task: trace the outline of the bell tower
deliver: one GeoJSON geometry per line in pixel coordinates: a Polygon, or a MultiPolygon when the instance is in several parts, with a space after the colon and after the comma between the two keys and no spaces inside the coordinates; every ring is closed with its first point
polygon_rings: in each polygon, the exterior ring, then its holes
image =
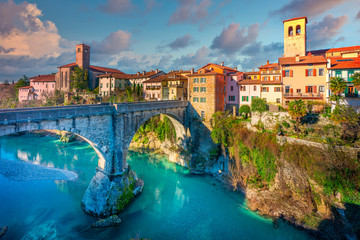
{"type": "Polygon", "coordinates": [[[290,19],[283,21],[284,27],[284,57],[286,57],[305,56],[306,54],[306,24],[308,23],[307,18],[308,17],[300,17],[296,18],[290,19]]]}
{"type": "Polygon", "coordinates": [[[83,44],[79,44],[77,45],[76,46],[76,64],[80,67],[84,69],[89,69],[90,67],[90,46],[83,44]]]}

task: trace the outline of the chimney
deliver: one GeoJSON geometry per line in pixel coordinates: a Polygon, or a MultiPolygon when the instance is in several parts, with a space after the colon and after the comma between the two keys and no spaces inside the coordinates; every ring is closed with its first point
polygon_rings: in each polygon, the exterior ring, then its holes
{"type": "Polygon", "coordinates": [[[140,72],[137,72],[138,77],[140,74],[140,72]]]}
{"type": "Polygon", "coordinates": [[[295,60],[297,63],[298,61],[299,63],[300,59],[299,55],[296,55],[295,60]]]}
{"type": "Polygon", "coordinates": [[[155,73],[158,73],[158,69],[154,70],[157,72],[155,73]]]}
{"type": "Polygon", "coordinates": [[[237,67],[235,67],[234,68],[237,72],[237,67]]]}
{"type": "Polygon", "coordinates": [[[191,69],[191,74],[194,74],[194,68],[191,69]]]}
{"type": "Polygon", "coordinates": [[[143,71],[143,75],[145,75],[146,71],[143,71]]]}
{"type": "Polygon", "coordinates": [[[267,65],[269,65],[269,60],[267,60],[267,65]]]}
{"type": "Polygon", "coordinates": [[[254,69],[252,69],[252,72],[254,72],[254,69]]]}
{"type": "Polygon", "coordinates": [[[224,62],[220,62],[222,63],[219,65],[224,66],[224,62]]]}

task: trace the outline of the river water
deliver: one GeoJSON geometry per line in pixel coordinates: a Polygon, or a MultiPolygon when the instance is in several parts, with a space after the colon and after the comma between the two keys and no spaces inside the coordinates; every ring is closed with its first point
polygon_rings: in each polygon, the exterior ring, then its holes
{"type": "Polygon", "coordinates": [[[243,195],[228,188],[221,183],[208,176],[194,176],[189,174],[187,169],[167,161],[166,157],[150,153],[130,152],[128,156],[128,162],[133,170],[144,180],[145,184],[143,193],[131,203],[129,207],[119,215],[122,220],[121,226],[115,228],[94,230],[89,227],[96,219],[85,214],[81,209],[80,203],[87,186],[94,175],[97,164],[97,155],[87,143],[76,143],[64,144],[50,136],[43,137],[31,135],[0,137],[0,161],[23,161],[49,167],[53,167],[77,173],[78,177],[75,181],[53,180],[38,180],[34,179],[18,181],[0,174],[0,227],[5,225],[10,228],[3,239],[129,239],[133,238],[166,239],[311,239],[309,235],[285,223],[281,223],[276,229],[270,220],[261,217],[246,209],[243,195]]]}

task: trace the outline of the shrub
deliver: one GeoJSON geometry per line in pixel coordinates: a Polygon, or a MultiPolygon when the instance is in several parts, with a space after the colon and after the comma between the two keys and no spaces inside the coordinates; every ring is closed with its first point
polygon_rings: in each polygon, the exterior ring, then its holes
{"type": "Polygon", "coordinates": [[[254,98],[253,100],[252,98],[251,109],[253,112],[257,112],[261,114],[269,109],[268,108],[268,107],[265,100],[260,98],[254,98]]]}
{"type": "Polygon", "coordinates": [[[245,115],[245,119],[247,119],[248,115],[249,113],[250,115],[251,110],[249,105],[242,105],[239,110],[239,114],[241,117],[244,113],[245,115]]]}

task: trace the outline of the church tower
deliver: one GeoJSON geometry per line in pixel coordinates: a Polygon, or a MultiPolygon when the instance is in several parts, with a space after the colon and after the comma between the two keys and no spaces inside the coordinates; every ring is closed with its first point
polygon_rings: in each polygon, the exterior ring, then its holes
{"type": "Polygon", "coordinates": [[[294,57],[298,55],[301,56],[305,56],[306,54],[306,24],[308,23],[307,18],[308,17],[300,17],[296,18],[290,19],[283,21],[284,27],[284,57],[294,57]]]}
{"type": "Polygon", "coordinates": [[[80,67],[84,69],[89,69],[90,67],[90,46],[83,44],[79,44],[77,45],[76,46],[76,64],[80,67]]]}

